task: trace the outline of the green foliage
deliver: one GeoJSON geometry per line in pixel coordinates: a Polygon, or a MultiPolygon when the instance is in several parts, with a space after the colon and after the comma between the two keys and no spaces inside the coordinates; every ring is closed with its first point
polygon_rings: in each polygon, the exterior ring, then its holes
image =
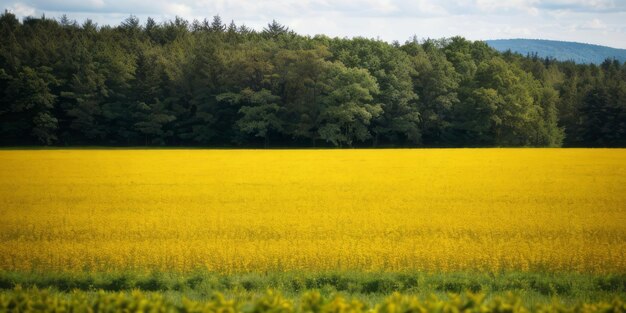
{"type": "Polygon", "coordinates": [[[561,146],[626,146],[626,65],[612,59],[599,65],[580,65],[505,52],[499,53],[482,42],[474,42],[458,37],[448,39],[419,41],[415,39],[402,45],[364,38],[347,39],[300,36],[274,20],[259,32],[233,22],[227,26],[219,16],[192,22],[179,18],[159,24],[150,18],[144,24],[132,15],[116,27],[102,26],[87,20],[82,26],[66,17],[59,20],[29,17],[20,22],[13,14],[6,12],[0,16],[0,145],[87,145],[260,146],[292,146],[561,146]]]}
{"type": "Polygon", "coordinates": [[[315,291],[303,293],[295,303],[272,290],[266,291],[263,295],[247,300],[236,301],[226,299],[221,293],[216,293],[207,301],[196,301],[183,297],[179,304],[165,299],[161,294],[149,294],[138,291],[127,293],[109,293],[102,291],[93,294],[77,291],[66,294],[60,294],[44,289],[33,288],[25,289],[18,287],[10,291],[0,293],[0,310],[12,312],[63,312],[68,311],[77,312],[223,312],[262,313],[266,312],[281,313],[303,312],[314,313],[348,313],[371,312],[387,313],[410,312],[526,312],[530,311],[561,312],[621,312],[626,310],[626,303],[618,298],[610,302],[580,303],[570,306],[555,302],[549,304],[531,305],[524,304],[519,298],[512,295],[487,299],[484,294],[465,293],[461,294],[451,294],[445,297],[432,296],[426,299],[395,293],[370,307],[365,303],[356,299],[347,299],[339,294],[328,298],[315,291]]]}
{"type": "Polygon", "coordinates": [[[287,295],[296,295],[307,290],[319,290],[325,295],[339,293],[351,295],[360,299],[374,299],[395,292],[425,296],[435,293],[444,295],[449,292],[460,293],[467,291],[485,293],[491,296],[512,293],[523,295],[536,302],[549,301],[553,296],[570,303],[580,299],[586,299],[595,301],[611,299],[626,292],[626,276],[622,274],[595,275],[571,273],[539,273],[517,272],[495,273],[469,272],[437,273],[411,272],[388,273],[366,272],[283,272],[218,274],[199,270],[191,273],[146,273],[136,272],[114,273],[42,273],[0,272],[0,289],[10,290],[18,286],[48,288],[63,292],[69,292],[73,290],[92,291],[102,290],[116,292],[138,289],[143,291],[178,292],[203,300],[215,292],[221,292],[227,294],[261,294],[269,288],[287,295]]]}
{"type": "Polygon", "coordinates": [[[163,140],[173,135],[171,131],[166,132],[162,129],[164,125],[173,121],[177,118],[167,111],[163,103],[157,100],[155,104],[147,104],[142,102],[138,103],[134,106],[134,112],[136,123],[133,125],[135,130],[144,135],[146,146],[149,142],[153,142],[152,138],[157,138],[154,140],[163,140]]]}
{"type": "Polygon", "coordinates": [[[269,143],[269,138],[270,132],[281,132],[283,128],[283,123],[278,114],[281,107],[276,103],[281,99],[271,94],[269,90],[263,89],[259,92],[255,92],[250,89],[245,89],[241,91],[237,101],[239,103],[244,102],[239,111],[243,116],[237,121],[237,125],[242,132],[248,134],[252,134],[255,136],[264,138],[266,148],[269,143]]]}
{"type": "Polygon", "coordinates": [[[345,145],[352,146],[353,142],[368,140],[371,136],[368,127],[373,119],[379,116],[382,112],[382,105],[373,103],[373,94],[377,94],[379,90],[375,80],[365,69],[346,68],[342,63],[329,63],[327,76],[323,78],[325,83],[322,93],[322,107],[319,119],[319,134],[320,138],[332,143],[336,146],[341,146],[345,145]]]}

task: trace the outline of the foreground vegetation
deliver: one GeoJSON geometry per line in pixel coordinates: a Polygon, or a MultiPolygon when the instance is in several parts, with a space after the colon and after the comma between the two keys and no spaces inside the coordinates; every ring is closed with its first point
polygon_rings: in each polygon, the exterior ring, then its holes
{"type": "Polygon", "coordinates": [[[0,268],[11,271],[170,271],[185,272],[200,269],[221,273],[281,271],[469,271],[574,271],[588,273],[622,273],[626,271],[626,195],[625,150],[589,149],[488,149],[444,150],[312,150],[306,151],[100,150],[0,151],[0,268]]]}
{"type": "Polygon", "coordinates": [[[228,312],[278,312],[282,313],[301,312],[321,312],[352,313],[369,312],[392,313],[415,312],[478,312],[482,313],[493,312],[526,312],[530,311],[551,312],[622,312],[626,310],[626,302],[622,299],[616,298],[611,301],[569,305],[563,305],[557,301],[547,304],[527,305],[514,296],[498,297],[486,301],[483,294],[451,295],[445,298],[431,297],[425,299],[396,293],[377,303],[370,305],[355,299],[350,300],[341,296],[323,297],[317,292],[308,292],[293,301],[283,297],[278,293],[269,290],[265,295],[245,301],[235,301],[227,299],[219,294],[214,294],[209,301],[199,302],[183,298],[178,304],[165,300],[160,295],[146,294],[136,290],[131,293],[88,293],[76,291],[69,296],[50,292],[46,290],[17,288],[11,291],[0,293],[0,310],[19,312],[41,311],[50,312],[228,312]]]}
{"type": "Polygon", "coordinates": [[[608,301],[626,296],[626,274],[595,275],[576,273],[552,273],[506,272],[498,273],[476,272],[433,273],[419,272],[302,272],[281,272],[222,274],[199,271],[187,273],[160,272],[144,273],[135,271],[110,273],[100,272],[61,273],[47,272],[0,272],[0,287],[5,293],[16,288],[33,288],[48,289],[60,294],[76,291],[95,292],[99,290],[110,292],[127,292],[133,290],[158,293],[170,301],[179,302],[183,296],[194,301],[206,301],[216,292],[236,300],[249,300],[262,295],[268,290],[273,290],[292,300],[296,299],[304,292],[315,290],[325,297],[337,295],[358,299],[368,304],[374,304],[395,292],[425,298],[431,295],[445,296],[450,293],[459,294],[466,292],[483,293],[489,298],[514,294],[526,304],[550,303],[554,298],[565,304],[574,304],[578,302],[589,302],[608,301]]]}
{"type": "Polygon", "coordinates": [[[482,42],[472,42],[459,37],[440,40],[410,40],[402,44],[362,38],[349,39],[300,36],[274,21],[261,32],[233,23],[227,26],[219,19],[189,22],[180,18],[160,24],[149,18],[144,24],[132,16],[118,26],[99,27],[89,20],[80,25],[68,19],[27,18],[21,23],[9,12],[0,15],[0,145],[72,145],[269,146],[504,146],[626,146],[626,65],[616,60],[607,60],[601,65],[583,65],[498,52],[482,42]]]}

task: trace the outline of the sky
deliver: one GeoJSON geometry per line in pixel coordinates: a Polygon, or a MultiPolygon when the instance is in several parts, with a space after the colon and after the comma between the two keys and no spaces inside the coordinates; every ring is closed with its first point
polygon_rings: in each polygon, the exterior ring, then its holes
{"type": "Polygon", "coordinates": [[[343,0],[131,0],[0,0],[0,8],[6,9],[20,17],[44,15],[57,18],[64,14],[81,23],[88,18],[101,25],[116,25],[132,14],[138,17],[142,23],[150,16],[160,23],[178,16],[191,20],[209,18],[219,14],[226,23],[234,20],[237,25],[244,25],[260,30],[274,19],[301,34],[323,34],[333,37],[349,37],[360,36],[391,41],[396,40],[403,42],[415,35],[419,38],[439,38],[459,35],[472,40],[523,38],[571,41],[604,45],[619,48],[626,48],[626,0],[343,0]]]}

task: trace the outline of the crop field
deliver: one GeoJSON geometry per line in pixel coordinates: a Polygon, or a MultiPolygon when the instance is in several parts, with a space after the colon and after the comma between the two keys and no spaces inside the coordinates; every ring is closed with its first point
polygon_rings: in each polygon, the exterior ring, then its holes
{"type": "Polygon", "coordinates": [[[40,271],[174,270],[183,272],[198,269],[221,272],[306,270],[431,271],[485,270],[626,272],[626,150],[577,150],[489,149],[481,150],[227,151],[176,150],[162,151],[0,151],[0,240],[0,267],[5,270],[40,271]]]}
{"type": "MultiPolygon", "coordinates": [[[[271,288],[282,279],[291,287],[296,278],[326,273],[383,276],[392,273],[412,273],[427,280],[448,275],[476,275],[485,279],[494,275],[572,275],[623,299],[626,283],[626,149],[411,149],[399,150],[0,150],[0,287],[10,289],[20,283],[30,282],[52,275],[76,276],[132,274],[149,276],[161,273],[191,277],[197,273],[219,278],[250,275],[279,276],[256,285],[271,288]],[[597,285],[597,281],[608,281],[609,287],[597,285]]],[[[99,282],[92,277],[87,286],[69,285],[88,290],[99,282]]],[[[391,286],[385,291],[412,291],[391,286]]],[[[43,287],[60,287],[51,282],[43,287]]],[[[124,286],[142,289],[140,284],[124,286]]],[[[547,281],[548,290],[556,286],[547,281]]]]}

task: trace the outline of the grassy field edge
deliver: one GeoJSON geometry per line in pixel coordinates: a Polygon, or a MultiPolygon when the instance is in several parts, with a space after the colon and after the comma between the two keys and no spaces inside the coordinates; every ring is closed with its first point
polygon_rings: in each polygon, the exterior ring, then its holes
{"type": "Polygon", "coordinates": [[[0,293],[0,311],[23,312],[193,312],[262,313],[266,312],[285,313],[301,312],[352,313],[368,312],[373,313],[424,312],[512,312],[626,312],[626,301],[617,297],[609,301],[578,302],[573,304],[566,304],[556,300],[549,303],[533,303],[523,302],[521,298],[511,294],[489,298],[482,294],[465,293],[460,295],[432,296],[421,299],[413,295],[396,293],[374,302],[368,303],[361,300],[340,295],[326,296],[317,291],[306,292],[295,298],[285,298],[278,292],[270,290],[251,299],[233,299],[217,293],[204,301],[196,301],[185,297],[178,301],[173,301],[157,293],[147,293],[136,290],[129,293],[119,292],[115,293],[74,291],[70,295],[34,288],[23,289],[19,287],[13,290],[0,293]]]}
{"type": "Polygon", "coordinates": [[[457,294],[467,292],[482,293],[490,297],[505,295],[511,293],[520,296],[525,302],[536,303],[545,303],[557,298],[566,303],[576,303],[580,301],[609,301],[616,297],[624,299],[626,295],[626,273],[606,274],[563,273],[553,272],[505,272],[499,273],[477,272],[459,272],[443,273],[409,272],[291,272],[242,273],[222,274],[199,270],[187,273],[163,272],[78,272],[74,273],[14,272],[4,271],[0,272],[0,289],[5,293],[16,288],[41,288],[63,293],[77,291],[94,292],[100,290],[111,292],[128,292],[132,290],[160,293],[173,300],[180,301],[183,296],[199,301],[207,300],[214,294],[218,292],[237,299],[250,299],[263,294],[268,290],[274,290],[288,298],[297,298],[304,292],[315,290],[327,297],[339,294],[360,299],[369,303],[380,301],[394,292],[423,297],[434,295],[457,294]]]}

